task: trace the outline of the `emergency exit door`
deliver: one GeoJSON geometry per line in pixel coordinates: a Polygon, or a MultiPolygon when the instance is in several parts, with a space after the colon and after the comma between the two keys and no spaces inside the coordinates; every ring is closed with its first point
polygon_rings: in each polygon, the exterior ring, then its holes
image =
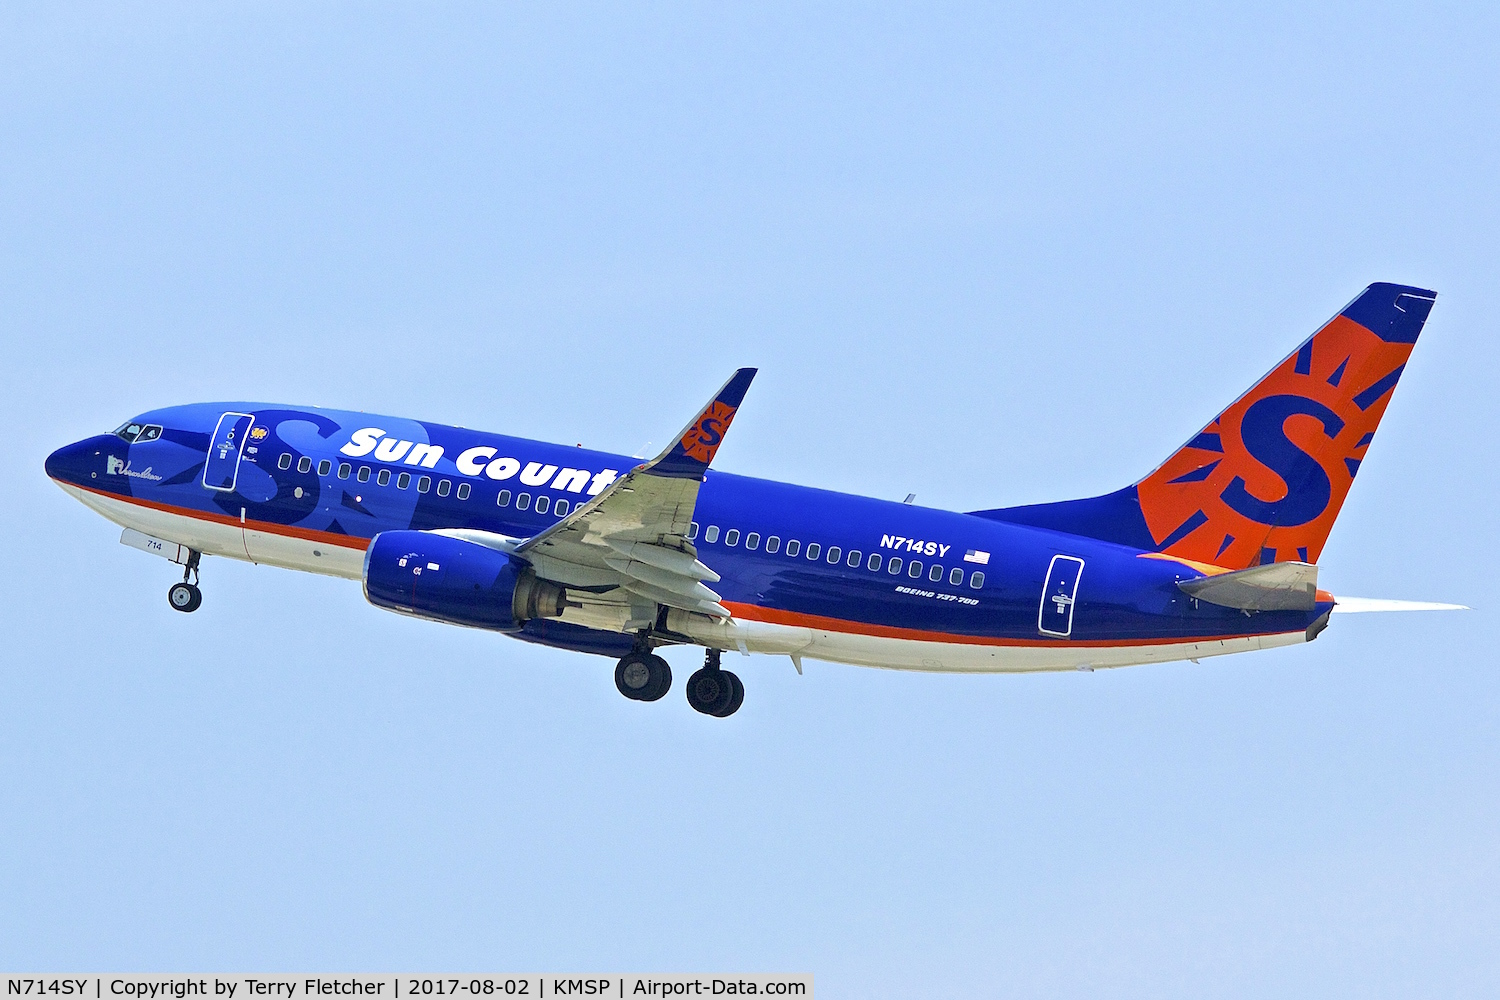
{"type": "Polygon", "coordinates": [[[1057,554],[1051,561],[1043,591],[1039,615],[1039,632],[1065,638],[1071,634],[1077,590],[1084,564],[1084,559],[1057,554]]]}
{"type": "Polygon", "coordinates": [[[203,474],[203,485],[210,490],[227,492],[235,489],[242,450],[249,435],[254,418],[249,414],[226,412],[220,418],[210,443],[203,474]]]}

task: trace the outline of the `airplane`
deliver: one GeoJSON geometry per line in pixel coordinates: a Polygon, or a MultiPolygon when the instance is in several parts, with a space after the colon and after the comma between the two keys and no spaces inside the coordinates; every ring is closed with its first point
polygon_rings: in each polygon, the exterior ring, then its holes
{"type": "Polygon", "coordinates": [[[1318,588],[1318,559],[1436,297],[1417,287],[1379,283],[1370,286],[1142,480],[1095,498],[960,513],[740,476],[710,468],[757,371],[741,367],[662,453],[650,461],[416,420],[329,409],[240,402],[201,403],[156,409],[50,454],[45,472],[69,494],[123,528],[122,542],[184,567],[167,595],[172,609],[193,613],[201,604],[200,557],[215,555],[361,581],[368,602],[390,611],[615,659],[615,686],[629,700],[655,702],[672,686],[671,666],[655,650],[676,645],[704,647],[704,664],[686,683],[687,700],[698,713],[725,718],[741,708],[745,685],[720,659],[724,652],[788,656],[801,674],[804,658],[883,668],[965,672],[1083,670],[1204,657],[1311,642],[1338,611],[1446,609],[1460,605],[1338,598],[1318,588]]]}

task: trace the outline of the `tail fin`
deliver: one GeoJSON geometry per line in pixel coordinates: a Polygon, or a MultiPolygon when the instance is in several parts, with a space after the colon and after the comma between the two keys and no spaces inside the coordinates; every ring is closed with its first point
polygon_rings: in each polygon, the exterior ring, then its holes
{"type": "Polygon", "coordinates": [[[977,516],[1079,534],[1234,570],[1279,561],[1316,562],[1433,303],[1435,292],[1379,282],[1372,285],[1143,480],[1113,494],[1082,500],[976,512],[977,516]]]}

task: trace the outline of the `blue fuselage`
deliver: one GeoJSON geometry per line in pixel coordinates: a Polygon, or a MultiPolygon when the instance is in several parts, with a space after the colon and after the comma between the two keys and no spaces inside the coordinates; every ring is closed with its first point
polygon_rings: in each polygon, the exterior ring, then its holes
{"type": "MultiPolygon", "coordinates": [[[[1204,575],[1188,563],[1116,544],[963,514],[710,471],[698,497],[694,543],[700,560],[723,577],[714,587],[735,616],[871,635],[950,642],[1022,645],[1119,645],[1182,642],[1305,631],[1332,606],[1323,599],[1310,611],[1243,612],[1190,599],[1176,584],[1204,575]]],[[[93,437],[58,450],[47,460],[47,473],[62,484],[158,511],[360,551],[379,532],[401,529],[474,529],[520,539],[536,535],[640,463],[629,457],[423,422],[352,412],[246,403],[212,403],[165,408],[142,414],[133,425],[162,428],[133,443],[116,434],[93,437]],[[234,434],[234,413],[254,417],[241,423],[244,441],[224,441],[234,434]]],[[[596,637],[576,648],[602,649],[596,637]]]]}

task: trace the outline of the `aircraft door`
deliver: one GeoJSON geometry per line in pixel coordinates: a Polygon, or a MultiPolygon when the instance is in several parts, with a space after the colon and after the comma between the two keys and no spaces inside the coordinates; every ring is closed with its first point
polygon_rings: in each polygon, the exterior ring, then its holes
{"type": "Polygon", "coordinates": [[[1066,637],[1071,634],[1077,588],[1084,565],[1084,559],[1057,554],[1051,561],[1043,591],[1038,622],[1039,631],[1045,634],[1066,637]]]}
{"type": "Polygon", "coordinates": [[[235,489],[239,464],[244,445],[249,435],[254,418],[249,414],[226,412],[220,418],[210,443],[203,474],[203,484],[207,489],[229,493],[235,489]]]}

